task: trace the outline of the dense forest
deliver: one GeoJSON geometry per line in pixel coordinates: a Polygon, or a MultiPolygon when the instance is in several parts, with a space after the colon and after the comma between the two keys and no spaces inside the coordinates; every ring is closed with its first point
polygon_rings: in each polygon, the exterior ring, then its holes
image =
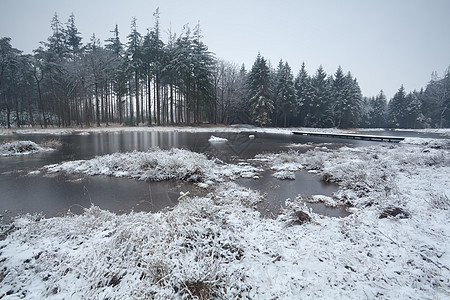
{"type": "Polygon", "coordinates": [[[113,123],[132,125],[202,124],[206,123],[219,124],[248,123],[260,126],[292,126],[348,128],[353,127],[438,128],[450,127],[450,68],[441,79],[435,73],[425,89],[407,93],[402,85],[392,99],[388,100],[382,91],[375,97],[363,97],[357,81],[352,74],[339,67],[334,74],[327,74],[320,65],[314,75],[308,75],[304,62],[295,77],[289,64],[281,60],[275,69],[259,52],[251,69],[217,58],[203,42],[199,24],[193,30],[186,24],[180,34],[169,32],[167,41],[162,41],[158,10],[154,15],[154,25],[144,35],[137,31],[137,20],[133,17],[127,40],[122,44],[117,25],[111,32],[111,37],[102,42],[93,35],[88,43],[83,44],[73,13],[66,23],[62,23],[56,13],[51,22],[52,35],[30,54],[25,54],[12,46],[10,37],[0,38],[0,127],[39,126],[88,126],[113,123]]]}

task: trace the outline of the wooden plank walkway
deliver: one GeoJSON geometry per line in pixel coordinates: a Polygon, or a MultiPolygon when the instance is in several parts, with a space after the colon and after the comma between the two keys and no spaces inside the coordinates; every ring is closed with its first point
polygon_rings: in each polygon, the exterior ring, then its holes
{"type": "Polygon", "coordinates": [[[316,136],[324,137],[339,138],[349,139],[362,140],[374,141],[385,142],[392,142],[397,143],[404,140],[405,138],[403,137],[385,136],[369,135],[340,133],[321,133],[317,132],[297,131],[293,131],[293,134],[299,135],[316,136]]]}

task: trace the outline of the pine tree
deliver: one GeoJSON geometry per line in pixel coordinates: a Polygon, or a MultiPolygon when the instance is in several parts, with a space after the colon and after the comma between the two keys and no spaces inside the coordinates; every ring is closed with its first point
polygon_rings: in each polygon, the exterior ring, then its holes
{"type": "Polygon", "coordinates": [[[292,116],[296,115],[296,93],[294,85],[293,76],[291,69],[288,63],[284,63],[280,61],[278,68],[276,77],[277,79],[275,94],[275,102],[277,111],[282,114],[283,120],[283,126],[287,128],[288,115],[292,116]]]}
{"type": "Polygon", "coordinates": [[[343,108],[343,117],[341,123],[341,128],[347,128],[356,127],[359,123],[361,115],[362,95],[361,90],[357,81],[355,77],[354,79],[349,71],[346,76],[346,79],[348,87],[348,97],[346,102],[343,108]]]}
{"type": "Polygon", "coordinates": [[[450,126],[450,67],[443,78],[439,78],[436,74],[428,84],[424,92],[421,105],[422,109],[422,115],[424,116],[425,126],[429,127],[429,126],[433,127],[442,128],[450,126]]]}
{"type": "MultiPolygon", "coordinates": [[[[141,41],[142,38],[140,33],[137,30],[136,18],[133,18],[131,24],[131,32],[128,36],[128,58],[130,71],[133,72],[135,86],[134,86],[136,109],[136,125],[139,125],[140,121],[140,115],[139,94],[139,90],[140,70],[142,66],[141,41]]],[[[134,125],[133,118],[133,108],[132,101],[130,101],[130,123],[134,125]]]]}
{"type": "Polygon", "coordinates": [[[194,97],[194,118],[196,123],[200,123],[202,120],[202,112],[211,120],[213,119],[213,103],[214,95],[213,72],[215,64],[215,59],[212,53],[208,51],[208,47],[203,43],[200,26],[198,23],[195,28],[192,43],[192,59],[193,67],[194,97]]]}
{"type": "Polygon", "coordinates": [[[110,32],[114,35],[105,41],[107,43],[105,46],[106,50],[110,51],[113,55],[110,63],[113,71],[112,78],[113,88],[116,98],[116,104],[118,111],[118,119],[119,123],[123,123],[123,111],[125,103],[124,97],[127,93],[126,72],[126,68],[123,67],[125,62],[123,55],[124,55],[124,46],[120,41],[118,25],[116,23],[114,30],[110,32]]]}
{"type": "Polygon", "coordinates": [[[312,94],[311,83],[311,79],[306,70],[305,62],[303,62],[300,70],[295,80],[294,85],[296,92],[296,98],[297,102],[298,112],[297,124],[301,126],[308,126],[311,114],[312,107],[311,98],[312,94]]]}
{"type": "Polygon", "coordinates": [[[52,19],[51,24],[52,34],[48,39],[48,43],[46,43],[47,48],[54,53],[61,59],[62,59],[66,52],[65,42],[64,29],[62,24],[59,20],[58,15],[55,13],[52,19]]]}
{"type": "Polygon", "coordinates": [[[394,127],[398,127],[403,128],[406,126],[405,118],[406,108],[406,102],[405,98],[406,98],[404,86],[403,88],[403,84],[394,96],[390,101],[388,106],[389,114],[389,118],[388,122],[394,127]]]}
{"type": "Polygon", "coordinates": [[[414,129],[420,127],[419,121],[420,117],[421,109],[421,105],[418,92],[414,91],[407,94],[405,98],[405,128],[412,128],[414,129]]]}
{"type": "Polygon", "coordinates": [[[350,89],[349,83],[346,79],[341,66],[339,66],[332,80],[330,105],[327,112],[329,121],[330,120],[334,127],[340,127],[343,120],[346,108],[347,104],[348,105],[350,89]]]}
{"type": "Polygon", "coordinates": [[[75,24],[75,17],[73,13],[70,16],[68,21],[66,25],[66,29],[64,31],[65,39],[64,37],[65,46],[67,53],[72,60],[76,60],[80,55],[82,51],[81,34],[78,30],[75,24]]]}
{"type": "Polygon", "coordinates": [[[116,23],[114,30],[110,31],[113,35],[112,37],[107,39],[106,41],[107,43],[105,46],[105,48],[113,52],[116,56],[120,56],[123,55],[123,45],[120,40],[119,33],[118,25],[116,23]]]}
{"type": "Polygon", "coordinates": [[[265,59],[258,53],[256,60],[249,75],[249,92],[250,90],[249,103],[250,113],[252,121],[259,126],[263,126],[269,124],[271,121],[271,116],[274,109],[273,98],[272,92],[270,88],[270,71],[265,59]]]}
{"type": "Polygon", "coordinates": [[[156,95],[155,104],[155,115],[156,119],[155,121],[157,125],[161,125],[161,80],[163,70],[164,58],[164,44],[160,38],[159,17],[159,11],[158,8],[154,14],[155,20],[154,27],[148,32],[144,39],[142,47],[143,55],[143,62],[145,66],[145,70],[149,78],[153,77],[155,85],[155,91],[156,95]]]}
{"type": "Polygon", "coordinates": [[[11,112],[13,104],[13,99],[16,98],[17,89],[16,75],[18,72],[20,51],[12,46],[10,42],[12,40],[9,38],[1,38],[0,41],[0,104],[6,108],[6,112],[7,116],[6,124],[8,128],[11,128],[11,112]]]}
{"type": "Polygon", "coordinates": [[[326,121],[327,116],[326,113],[328,109],[330,96],[329,89],[329,81],[325,72],[322,66],[319,67],[311,81],[311,87],[312,91],[311,96],[311,114],[308,121],[309,126],[322,127],[326,126],[328,122],[326,121]]]}
{"type": "Polygon", "coordinates": [[[386,96],[385,96],[383,91],[381,90],[379,94],[373,99],[372,104],[372,109],[370,114],[369,115],[371,127],[378,128],[382,128],[386,126],[387,101],[386,96]]]}

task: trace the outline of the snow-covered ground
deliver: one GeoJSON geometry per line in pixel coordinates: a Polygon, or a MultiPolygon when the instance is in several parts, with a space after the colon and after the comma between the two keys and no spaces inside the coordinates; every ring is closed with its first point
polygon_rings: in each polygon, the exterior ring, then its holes
{"type": "Polygon", "coordinates": [[[39,299],[43,298],[142,299],[212,298],[287,299],[448,299],[450,295],[450,199],[450,141],[445,140],[411,140],[401,144],[383,143],[362,147],[332,150],[322,147],[303,153],[292,150],[285,153],[260,155],[250,162],[268,165],[281,177],[289,178],[295,170],[306,169],[321,175],[324,180],[337,182],[341,188],[332,199],[318,195],[309,198],[299,197],[287,201],[287,208],[277,219],[261,218],[254,206],[263,196],[252,190],[244,188],[227,179],[250,172],[258,173],[248,164],[230,165],[208,159],[203,155],[177,149],[166,151],[155,149],[148,152],[117,153],[84,161],[68,162],[47,167],[49,172],[61,171],[152,179],[145,171],[164,178],[190,178],[193,169],[201,176],[199,182],[209,182],[209,194],[203,197],[183,196],[174,208],[157,213],[133,213],[118,215],[91,206],[84,214],[50,218],[29,215],[18,217],[13,224],[2,228],[9,233],[0,244],[0,297],[39,299]],[[330,205],[347,204],[353,213],[346,218],[335,218],[318,215],[305,208],[304,201],[323,201],[330,205]]]}

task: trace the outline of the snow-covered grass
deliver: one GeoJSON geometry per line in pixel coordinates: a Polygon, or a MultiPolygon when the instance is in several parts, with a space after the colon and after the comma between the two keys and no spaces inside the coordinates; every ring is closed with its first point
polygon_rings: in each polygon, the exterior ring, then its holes
{"type": "MultiPolygon", "coordinates": [[[[395,145],[382,143],[374,146],[334,150],[316,149],[303,153],[292,151],[281,154],[269,154],[257,157],[278,171],[292,172],[302,168],[314,170],[328,180],[337,182],[342,187],[333,200],[354,205],[354,213],[345,218],[333,218],[321,216],[307,210],[301,198],[288,201],[286,210],[276,219],[262,218],[252,207],[263,197],[256,192],[231,182],[218,180],[211,187],[210,194],[200,198],[183,197],[175,208],[157,213],[133,213],[118,215],[91,206],[84,214],[48,219],[29,215],[18,217],[5,240],[0,241],[0,295],[22,298],[163,299],[194,298],[305,299],[445,299],[450,297],[450,256],[449,252],[450,228],[450,150],[446,147],[433,148],[423,144],[395,145]]],[[[215,180],[223,175],[215,170],[228,167],[178,149],[170,155],[198,161],[188,163],[200,165],[204,178],[215,180]]],[[[104,156],[91,161],[78,162],[71,168],[83,170],[113,160],[126,160],[121,156],[104,156]]],[[[130,162],[148,160],[144,152],[130,155],[130,162]]],[[[161,152],[157,158],[162,159],[169,153],[161,152]]],[[[330,201],[316,196],[315,201],[330,201]]]]}
{"type": "MultiPolygon", "coordinates": [[[[36,144],[35,142],[29,141],[14,141],[10,142],[7,142],[0,145],[0,156],[9,156],[26,155],[33,154],[41,152],[49,151],[53,151],[55,148],[49,148],[50,144],[48,143],[41,145],[36,144]]],[[[53,143],[52,146],[56,146],[53,143]]]]}
{"type": "Polygon", "coordinates": [[[117,153],[101,156],[88,160],[84,160],[70,161],[59,164],[45,166],[44,169],[51,173],[63,171],[70,173],[75,173],[91,175],[104,175],[118,177],[127,177],[142,180],[154,181],[173,180],[181,180],[198,183],[202,187],[206,187],[216,182],[220,182],[227,178],[234,179],[238,177],[257,177],[258,172],[263,171],[248,164],[233,165],[231,164],[226,164],[217,159],[213,160],[208,159],[204,154],[197,153],[186,150],[174,148],[169,150],[164,150],[157,148],[153,148],[146,152],[117,153]]]}

